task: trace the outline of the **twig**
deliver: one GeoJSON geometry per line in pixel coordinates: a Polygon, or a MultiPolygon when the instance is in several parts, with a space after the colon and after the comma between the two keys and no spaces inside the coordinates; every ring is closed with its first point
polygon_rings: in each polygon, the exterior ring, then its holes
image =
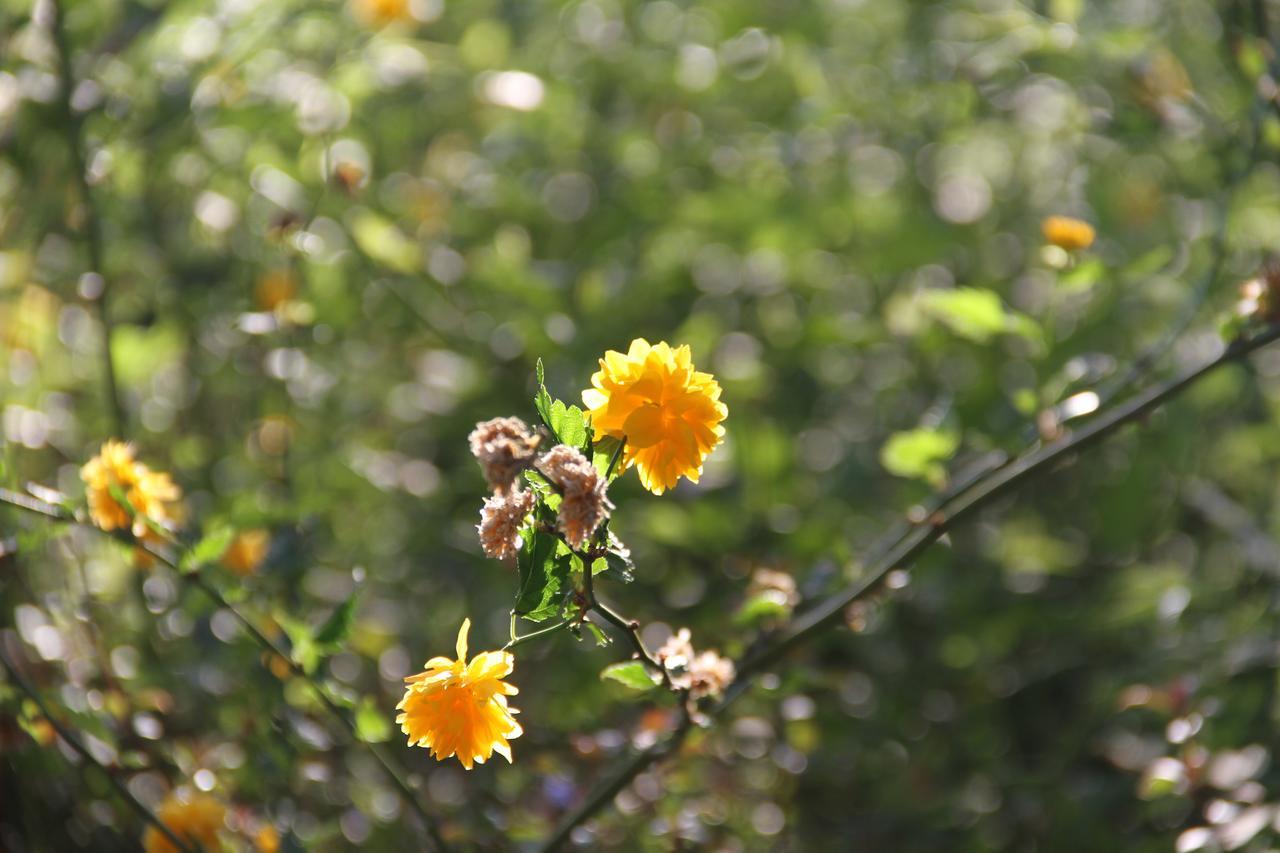
{"type": "MultiPolygon", "coordinates": [[[[989,473],[961,490],[954,507],[920,524],[877,559],[870,561],[871,568],[859,579],[808,609],[737,666],[737,676],[719,703],[706,714],[708,720],[719,715],[748,688],[758,673],[791,649],[803,643],[837,621],[849,605],[875,590],[893,569],[909,565],[942,536],[976,514],[982,508],[1036,476],[1049,470],[1054,464],[1103,440],[1125,425],[1142,418],[1222,366],[1236,362],[1280,339],[1280,326],[1273,326],[1250,338],[1237,340],[1207,362],[1135,397],[1068,436],[1029,451],[1008,465],[994,464],[989,473]]],[[[637,775],[667,753],[666,741],[641,751],[606,782],[601,784],[540,849],[553,850],[604,806],[637,775]]],[[[987,464],[999,462],[993,457],[987,464]]]]}
{"type": "MultiPolygon", "coordinates": [[[[552,633],[557,632],[567,627],[571,624],[571,620],[565,620],[551,626],[530,632],[530,633],[520,636],[513,635],[508,643],[503,646],[503,650],[508,650],[524,643],[552,633]]],[[[513,612],[513,631],[514,629],[514,618],[515,614],[513,612]]]]}
{"type": "Polygon", "coordinates": [[[101,354],[104,386],[115,435],[120,438],[126,437],[126,418],[120,396],[116,371],[111,347],[112,329],[109,312],[109,288],[106,280],[101,223],[87,176],[87,160],[82,118],[76,114],[72,102],[75,85],[69,41],[65,27],[63,5],[57,0],[50,0],[53,12],[52,35],[57,50],[61,89],[60,108],[65,140],[71,154],[73,176],[83,208],[84,227],[90,272],[100,278],[98,293],[84,296],[95,304],[101,327],[101,354]]]}
{"type": "Polygon", "coordinates": [[[620,767],[609,779],[602,783],[571,813],[563,819],[551,837],[538,848],[539,853],[547,853],[557,849],[567,841],[576,828],[606,806],[637,776],[656,762],[675,751],[683,742],[692,726],[692,717],[686,712],[680,722],[667,739],[647,748],[634,753],[628,763],[620,767]]]}
{"type": "Polygon", "coordinates": [[[817,631],[837,620],[847,606],[873,590],[893,569],[909,564],[938,539],[982,508],[1053,465],[1064,457],[1085,449],[1107,437],[1121,427],[1141,418],[1218,368],[1237,361],[1280,338],[1280,327],[1272,327],[1252,338],[1239,340],[1226,347],[1218,356],[1175,378],[1142,393],[1072,434],[1025,454],[985,479],[945,515],[919,527],[868,570],[864,576],[807,611],[776,636],[767,648],[741,664],[738,678],[741,682],[817,631]]]}
{"type": "Polygon", "coordinates": [[[156,829],[177,849],[183,851],[193,851],[188,843],[180,838],[129,790],[128,786],[95,757],[79,738],[64,724],[57,717],[32,685],[25,679],[4,649],[4,643],[0,640],[0,663],[6,671],[10,680],[38,707],[42,715],[69,746],[86,761],[100,771],[119,795],[147,823],[156,829]]]}
{"type": "MultiPolygon", "coordinates": [[[[144,550],[150,557],[176,571],[180,578],[190,583],[218,606],[228,610],[254,641],[266,651],[285,661],[293,674],[307,683],[328,713],[350,733],[354,741],[363,745],[377,761],[405,801],[423,822],[432,849],[443,851],[450,849],[439,833],[436,820],[426,810],[399,771],[375,744],[362,740],[353,721],[344,709],[335,702],[322,685],[282,648],[258,629],[247,616],[231,603],[198,571],[181,571],[178,560],[159,549],[135,539],[126,532],[106,532],[92,525],[85,526],[144,550]]],[[[60,507],[0,488],[0,502],[61,521],[78,521],[60,507]]]]}

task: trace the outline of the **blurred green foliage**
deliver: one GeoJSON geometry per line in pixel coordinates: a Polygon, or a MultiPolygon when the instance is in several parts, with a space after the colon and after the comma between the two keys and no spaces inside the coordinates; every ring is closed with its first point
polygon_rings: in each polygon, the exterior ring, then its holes
{"type": "MultiPolygon", "coordinates": [[[[266,620],[354,707],[361,738],[388,742],[453,840],[496,851],[541,838],[630,742],[646,743],[669,719],[628,667],[599,674],[627,652],[563,633],[516,649],[522,725],[514,766],[437,764],[386,727],[407,673],[445,652],[468,614],[475,649],[506,642],[515,570],[482,558],[474,529],[485,486],[465,443],[476,421],[510,413],[533,422],[534,360],[544,358],[550,394],[574,403],[604,351],[639,337],[685,343],[724,386],[728,434],[700,483],[653,498],[628,474],[611,488],[636,582],[602,589],[654,642],[687,625],[697,645],[741,653],[768,607],[734,622],[755,567],[785,570],[809,600],[849,579],[875,537],[979,455],[1069,427],[1150,348],[1195,315],[1155,372],[1202,357],[1243,280],[1280,246],[1280,130],[1267,87],[1269,2],[1013,0],[763,2],[684,0],[63,2],[65,45],[58,44],[51,0],[0,0],[0,368],[4,487],[35,481],[79,498],[78,468],[114,430],[103,384],[98,296],[105,291],[128,435],[146,462],[182,483],[199,563],[217,561],[222,530],[270,529],[271,547],[254,573],[207,570],[233,603],[266,620]],[[1073,254],[1042,243],[1039,221],[1056,213],[1094,223],[1099,241],[1073,254]],[[75,139],[83,140],[91,206],[76,189],[75,139]],[[92,227],[104,246],[102,280],[87,275],[92,227]]],[[[950,537],[889,592],[761,680],[717,729],[694,733],[679,759],[644,774],[574,839],[586,848],[762,850],[1157,850],[1265,842],[1280,779],[1269,761],[1276,731],[1280,359],[1265,352],[1247,370],[1221,371],[1135,429],[1081,456],[950,537]]],[[[169,571],[140,569],[118,544],[5,510],[0,538],[0,639],[145,802],[184,782],[215,791],[241,828],[267,819],[306,849],[403,849],[417,843],[413,821],[368,756],[320,714],[314,696],[169,571]]],[[[94,773],[72,771],[19,693],[0,682],[0,848],[130,850],[142,827],[94,773]]]]}

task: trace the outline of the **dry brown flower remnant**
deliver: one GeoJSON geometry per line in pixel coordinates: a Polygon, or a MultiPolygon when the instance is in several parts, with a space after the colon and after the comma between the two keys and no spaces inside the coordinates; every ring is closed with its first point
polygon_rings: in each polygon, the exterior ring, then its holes
{"type": "Polygon", "coordinates": [[[487,556],[500,560],[515,556],[520,546],[519,532],[535,503],[535,496],[530,492],[516,489],[507,493],[494,495],[486,499],[481,510],[481,521],[477,528],[482,547],[487,556]]]}
{"type": "Polygon", "coordinates": [[[691,643],[691,634],[687,628],[681,628],[677,633],[672,635],[656,653],[656,657],[666,670],[674,687],[688,690],[690,697],[696,700],[704,697],[721,695],[735,677],[736,671],[732,661],[711,650],[696,653],[691,643]]]}
{"type": "Polygon", "coordinates": [[[591,462],[578,449],[561,444],[556,446],[536,462],[539,471],[560,487],[562,498],[556,523],[570,545],[577,550],[583,548],[614,507],[606,495],[607,482],[591,462]]]}
{"type": "Polygon", "coordinates": [[[487,482],[496,493],[504,493],[511,489],[516,478],[532,462],[541,439],[523,421],[515,417],[502,417],[479,423],[469,436],[471,451],[480,464],[487,482]]]}

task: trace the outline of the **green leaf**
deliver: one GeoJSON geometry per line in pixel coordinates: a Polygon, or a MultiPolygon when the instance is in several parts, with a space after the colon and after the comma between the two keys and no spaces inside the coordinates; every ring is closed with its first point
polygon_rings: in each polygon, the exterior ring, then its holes
{"type": "Polygon", "coordinates": [[[356,733],[360,740],[369,743],[376,743],[385,742],[392,737],[391,716],[376,705],[371,697],[366,696],[361,700],[355,715],[356,733]]]}
{"type": "Polygon", "coordinates": [[[620,439],[607,435],[599,438],[594,444],[591,456],[593,464],[601,474],[607,476],[610,483],[622,473],[622,468],[620,455],[623,448],[623,443],[620,439]]]}
{"type": "Polygon", "coordinates": [[[354,621],[354,614],[359,594],[357,590],[335,609],[315,633],[315,643],[322,647],[330,647],[339,646],[344,643],[350,634],[354,621]]]}
{"type": "Polygon", "coordinates": [[[792,609],[788,605],[766,595],[758,595],[750,598],[745,602],[735,617],[735,623],[741,625],[754,625],[759,623],[786,619],[790,614],[792,609]]]}
{"type": "Polygon", "coordinates": [[[549,428],[553,428],[551,421],[551,412],[552,400],[545,386],[545,374],[544,367],[541,357],[536,361],[536,374],[538,389],[534,399],[534,405],[542,420],[549,428]]]}
{"type": "Polygon", "coordinates": [[[1042,341],[1042,334],[1037,324],[1030,318],[1016,312],[1006,310],[997,294],[992,291],[975,288],[962,287],[951,289],[932,289],[918,295],[918,303],[923,311],[945,325],[959,336],[978,343],[986,343],[998,335],[1005,333],[1017,334],[1037,344],[1042,341]]]}
{"type": "Polygon", "coordinates": [[[633,690],[640,691],[646,691],[651,689],[659,682],[639,660],[610,664],[601,673],[601,680],[613,680],[633,690]]]}
{"type": "Polygon", "coordinates": [[[605,556],[597,558],[592,564],[592,572],[593,576],[601,575],[609,579],[624,583],[631,583],[634,579],[634,563],[628,553],[611,550],[605,556]]]}
{"type": "Polygon", "coordinates": [[[936,486],[941,484],[945,477],[945,467],[941,464],[953,455],[959,446],[959,436],[953,433],[924,427],[913,430],[897,433],[891,436],[881,449],[880,462],[890,473],[903,477],[923,479],[936,486]]]}
{"type": "MultiPolygon", "coordinates": [[[[584,621],[581,626],[586,629],[596,641],[598,647],[606,647],[612,644],[612,641],[606,633],[596,624],[588,621],[584,621]]],[[[579,633],[577,638],[581,639],[581,633],[579,633]]]]}
{"type": "Polygon", "coordinates": [[[315,670],[321,658],[320,650],[315,642],[314,633],[309,624],[302,620],[296,619],[282,612],[276,611],[274,618],[289,639],[291,648],[290,656],[294,662],[309,674],[315,670]]]}
{"type": "Polygon", "coordinates": [[[358,209],[352,212],[349,220],[351,235],[362,252],[379,264],[400,273],[409,274],[420,272],[422,268],[422,250],[416,242],[408,237],[391,221],[366,209],[358,209]]]}
{"type": "Polygon", "coordinates": [[[1092,287],[1102,279],[1106,271],[1105,264],[1099,259],[1095,257],[1083,261],[1071,269],[1060,274],[1058,278],[1058,284],[1061,289],[1074,291],[1086,290],[1092,287]]]}
{"type": "Polygon", "coordinates": [[[542,530],[526,530],[523,536],[524,541],[516,559],[520,578],[520,589],[513,609],[516,614],[535,622],[540,622],[555,616],[570,590],[568,579],[573,557],[556,537],[542,530]]]}
{"type": "Polygon", "coordinates": [[[222,526],[214,529],[206,534],[189,549],[185,553],[180,562],[180,570],[184,572],[190,572],[198,570],[204,566],[214,563],[222,557],[236,535],[236,530],[228,526],[222,526]]]}
{"type": "Polygon", "coordinates": [[[549,425],[560,443],[577,448],[585,447],[588,433],[585,415],[578,406],[567,406],[563,401],[554,400],[551,405],[549,425]]]}

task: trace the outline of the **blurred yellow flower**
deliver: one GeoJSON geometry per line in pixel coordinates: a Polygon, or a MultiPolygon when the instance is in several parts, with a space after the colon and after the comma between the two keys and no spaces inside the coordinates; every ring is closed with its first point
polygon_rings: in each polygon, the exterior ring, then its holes
{"type": "Polygon", "coordinates": [[[655,495],[674,487],[681,476],[698,483],[705,458],[723,439],[727,407],[720,400],[721,388],[712,375],[694,370],[688,345],[672,348],[665,341],[652,345],[643,339],[635,339],[626,354],[611,350],[600,360],[600,370],[591,377],[592,387],[582,394],[596,433],[626,439],[623,466],[636,465],[643,485],[655,495]]]}
{"type": "Polygon", "coordinates": [[[255,846],[258,853],[278,853],[280,846],[280,839],[278,831],[271,824],[266,824],[259,829],[255,836],[255,846]]]}
{"type": "Polygon", "coordinates": [[[1070,217],[1060,216],[1049,216],[1043,220],[1041,226],[1044,239],[1048,243],[1069,251],[1081,250],[1089,247],[1094,241],[1096,235],[1093,227],[1084,221],[1070,217]]]}
{"type": "Polygon", "coordinates": [[[352,9],[357,20],[366,25],[381,27],[410,17],[409,0],[352,0],[352,9]]]}
{"type": "Polygon", "coordinates": [[[255,285],[254,294],[254,300],[257,308],[261,311],[272,311],[284,303],[294,299],[298,290],[298,283],[294,274],[289,269],[278,269],[266,273],[259,278],[255,285]]]}
{"type": "Polygon", "coordinates": [[[263,529],[250,529],[238,533],[233,539],[222,557],[223,564],[229,569],[242,577],[252,574],[265,558],[270,548],[271,540],[269,532],[263,529]]]}
{"type": "MultiPolygon", "coordinates": [[[[226,811],[224,806],[214,798],[203,794],[184,794],[171,794],[162,804],[156,813],[161,822],[182,840],[197,843],[200,849],[212,851],[221,849],[218,834],[223,825],[226,811]]],[[[155,827],[148,827],[143,838],[143,845],[146,853],[178,853],[178,849],[155,827]]]]}
{"type": "Polygon", "coordinates": [[[512,717],[519,711],[508,707],[506,697],[518,693],[517,688],[501,680],[513,671],[513,655],[506,651],[483,652],[467,663],[467,642],[470,620],[466,619],[461,626],[456,643],[456,661],[439,655],[426,663],[424,672],[408,677],[405,695],[396,708],[403,712],[396,718],[411,745],[427,747],[438,761],[454,756],[469,770],[477,763],[483,763],[496,752],[512,762],[509,740],[521,736],[522,728],[512,717]]]}
{"type": "Polygon", "coordinates": [[[85,484],[89,513],[94,524],[103,530],[129,529],[137,539],[157,539],[147,520],[164,527],[173,525],[178,519],[177,503],[181,498],[181,491],[167,473],[153,472],[135,459],[132,445],[109,439],[103,445],[99,454],[81,468],[81,477],[85,484]],[[117,496],[127,501],[128,506],[121,503],[117,496]]]}

